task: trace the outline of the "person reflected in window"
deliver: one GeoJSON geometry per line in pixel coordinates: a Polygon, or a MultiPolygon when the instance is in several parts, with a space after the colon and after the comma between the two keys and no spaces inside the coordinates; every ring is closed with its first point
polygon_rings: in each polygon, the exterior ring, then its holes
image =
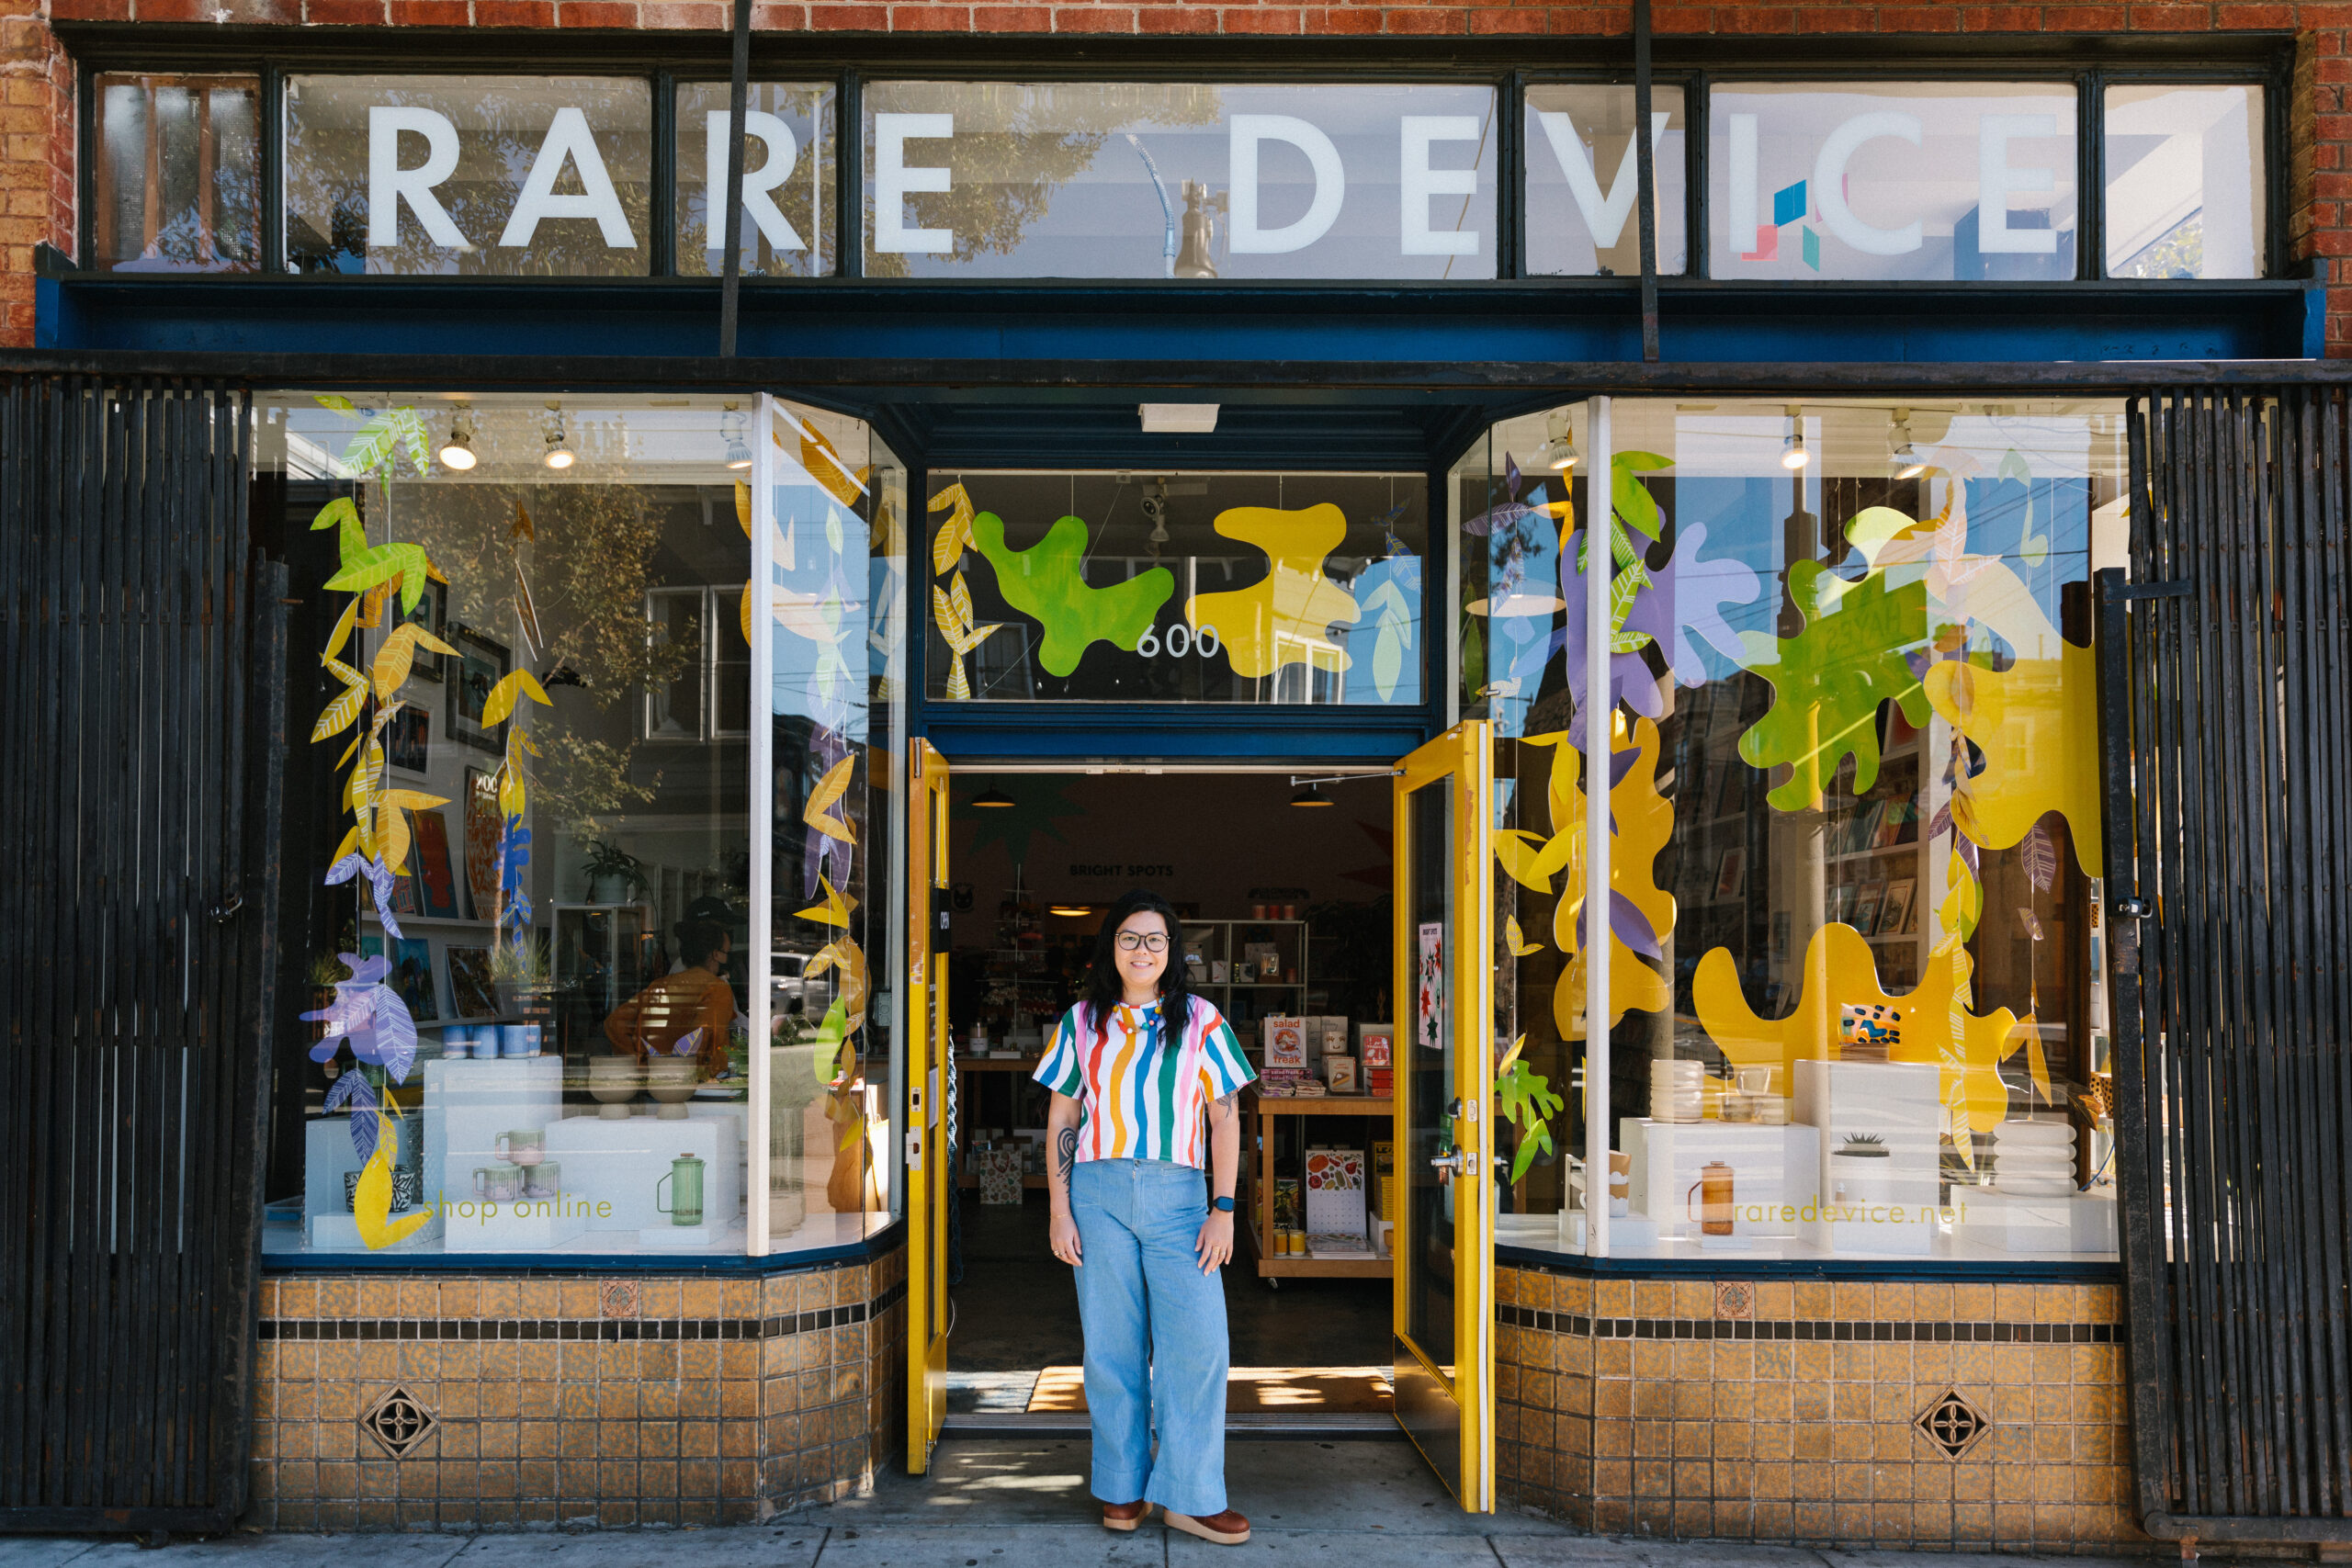
{"type": "Polygon", "coordinates": [[[615,1010],[605,1021],[605,1031],[616,1054],[644,1057],[690,1053],[701,1065],[706,1080],[726,1077],[729,1065],[728,1047],[729,1031],[737,1014],[734,994],[725,977],[732,943],[727,932],[714,921],[688,919],[675,927],[684,968],[652,981],[639,995],[615,1010]]]}
{"type": "Polygon", "coordinates": [[[1216,1008],[1189,993],[1177,913],[1163,897],[1138,889],[1116,901],[1102,924],[1080,1002],[1067,1013],[1034,1077],[1052,1091],[1047,1121],[1051,1251],[1075,1269],[1084,1342],[1084,1380],[1093,1438],[1091,1483],[1108,1529],[1134,1531],[1159,1505],[1169,1526],[1221,1545],[1248,1540],[1250,1521],[1228,1506],[1224,1474],[1226,1404],[1230,1347],[1220,1269],[1232,1258],[1239,1149],[1238,1092],[1256,1075],[1216,1008]]]}

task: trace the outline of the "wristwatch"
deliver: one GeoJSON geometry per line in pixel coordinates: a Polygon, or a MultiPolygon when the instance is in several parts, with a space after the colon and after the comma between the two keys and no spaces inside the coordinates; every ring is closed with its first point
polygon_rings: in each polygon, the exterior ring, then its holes
{"type": "Polygon", "coordinates": [[[1213,1199],[1213,1205],[1219,1213],[1234,1213],[1236,1206],[1235,1200],[1228,1196],[1222,1196],[1213,1199]]]}

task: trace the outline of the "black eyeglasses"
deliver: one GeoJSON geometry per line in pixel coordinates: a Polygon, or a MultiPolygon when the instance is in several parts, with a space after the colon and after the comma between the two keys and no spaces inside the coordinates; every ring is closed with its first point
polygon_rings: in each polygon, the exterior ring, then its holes
{"type": "Polygon", "coordinates": [[[1123,951],[1132,952],[1140,949],[1156,953],[1165,952],[1168,946],[1168,939],[1164,934],[1121,931],[1116,934],[1117,947],[1123,951]]]}

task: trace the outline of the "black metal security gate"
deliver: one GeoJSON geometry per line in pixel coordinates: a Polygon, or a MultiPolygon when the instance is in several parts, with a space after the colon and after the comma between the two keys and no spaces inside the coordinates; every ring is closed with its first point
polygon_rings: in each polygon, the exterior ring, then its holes
{"type": "Polygon", "coordinates": [[[222,1529],[243,1506],[271,995],[284,655],[283,568],[257,564],[246,529],[250,398],[221,385],[14,375],[0,386],[0,1529],[222,1529]]]}
{"type": "Polygon", "coordinates": [[[2301,386],[2264,393],[2177,393],[2134,400],[2131,417],[2132,570],[2099,572],[2118,1149],[2140,1504],[2148,1531],[2170,1539],[2352,1541],[2352,430],[2342,389],[2301,386]]]}

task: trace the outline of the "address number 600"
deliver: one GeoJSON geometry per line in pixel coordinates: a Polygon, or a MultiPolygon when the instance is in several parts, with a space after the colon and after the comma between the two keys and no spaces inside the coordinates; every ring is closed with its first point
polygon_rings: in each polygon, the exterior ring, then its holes
{"type": "Polygon", "coordinates": [[[1216,630],[1213,626],[1202,626],[1196,634],[1186,625],[1179,624],[1169,627],[1163,637],[1157,627],[1147,627],[1134,650],[1145,658],[1157,658],[1163,652],[1173,658],[1182,658],[1194,652],[1204,658],[1216,656],[1222,649],[1216,630]]]}

